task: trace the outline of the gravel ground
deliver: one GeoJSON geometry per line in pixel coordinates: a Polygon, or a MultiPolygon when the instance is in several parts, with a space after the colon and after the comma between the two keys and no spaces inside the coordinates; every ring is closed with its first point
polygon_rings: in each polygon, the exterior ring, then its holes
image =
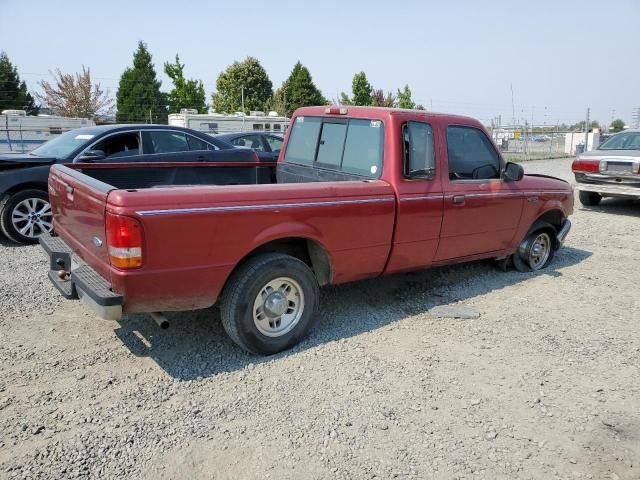
{"type": "MultiPolygon", "coordinates": [[[[638,203],[606,199],[599,208],[576,207],[573,231],[551,266],[541,274],[502,273],[487,261],[323,289],[322,310],[309,338],[293,350],[267,359],[243,354],[223,333],[216,309],[169,316],[173,323],[169,330],[161,331],[148,316],[132,316],[119,323],[97,320],[78,303],[64,301],[46,281],[46,261],[38,247],[0,246],[0,478],[62,479],[69,478],[341,479],[397,478],[552,479],[640,479],[640,310],[638,306],[640,211],[638,203]],[[441,318],[428,310],[437,305],[464,307],[467,319],[441,318]]],[[[524,169],[569,178],[569,160],[527,162],[524,169]]]]}

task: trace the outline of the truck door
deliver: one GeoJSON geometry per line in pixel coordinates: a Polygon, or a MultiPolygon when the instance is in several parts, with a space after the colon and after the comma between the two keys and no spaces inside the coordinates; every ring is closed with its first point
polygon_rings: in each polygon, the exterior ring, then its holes
{"type": "Polygon", "coordinates": [[[486,134],[481,129],[469,126],[449,125],[446,130],[446,142],[448,170],[448,177],[443,181],[444,199],[444,214],[440,240],[435,260],[439,261],[501,251],[509,246],[514,235],[522,212],[523,196],[519,190],[516,182],[506,182],[501,178],[502,162],[498,153],[486,134]]]}
{"type": "Polygon", "coordinates": [[[434,137],[434,130],[429,122],[411,120],[401,124],[400,155],[402,159],[402,171],[396,182],[398,202],[393,248],[385,273],[399,272],[428,266],[432,264],[438,246],[443,212],[442,178],[447,174],[436,166],[444,162],[436,162],[437,143],[434,137]]]}

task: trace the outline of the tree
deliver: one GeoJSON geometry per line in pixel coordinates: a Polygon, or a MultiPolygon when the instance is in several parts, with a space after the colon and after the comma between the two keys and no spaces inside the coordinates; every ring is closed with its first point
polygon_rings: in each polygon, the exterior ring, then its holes
{"type": "Polygon", "coordinates": [[[116,121],[126,123],[147,122],[151,119],[152,123],[167,123],[167,95],[160,91],[161,81],[157,79],[156,71],[152,62],[152,57],[145,43],[140,41],[133,57],[133,66],[126,69],[121,76],[116,97],[117,106],[116,121]]]}
{"type": "Polygon", "coordinates": [[[284,106],[284,111],[277,110],[290,117],[296,109],[302,107],[307,106],[326,105],[328,102],[314,83],[309,70],[298,61],[295,65],[290,75],[276,92],[273,97],[280,99],[280,104],[284,106]]]}
{"type": "Polygon", "coordinates": [[[609,130],[613,133],[621,132],[623,129],[624,131],[625,123],[622,119],[617,119],[613,121],[612,120],[611,126],[610,124],[609,130]]]}
{"type": "Polygon", "coordinates": [[[21,81],[18,74],[17,69],[10,61],[5,52],[0,52],[0,110],[13,109],[25,110],[30,115],[37,115],[39,111],[39,107],[35,103],[34,99],[27,89],[25,81],[21,81]]]}
{"type": "Polygon", "coordinates": [[[39,84],[44,93],[36,93],[36,98],[45,106],[49,108],[57,115],[65,117],[77,117],[93,119],[102,115],[112,114],[114,101],[110,96],[108,91],[102,90],[100,83],[92,83],[90,70],[83,65],[82,73],[64,74],[58,69],[50,73],[54,79],[53,84],[43,80],[39,84]]]}
{"type": "Polygon", "coordinates": [[[408,85],[404,86],[403,90],[397,89],[397,104],[399,108],[410,109],[415,109],[415,104],[412,98],[412,93],[408,85]]]}
{"type": "Polygon", "coordinates": [[[369,106],[372,102],[372,88],[367,78],[365,73],[362,71],[355,74],[352,81],[352,89],[353,97],[352,99],[353,105],[362,106],[369,106]]]}
{"type": "Polygon", "coordinates": [[[392,92],[388,92],[385,96],[383,89],[373,89],[371,94],[372,100],[371,105],[381,107],[396,107],[396,97],[392,92]]]}
{"type": "Polygon", "coordinates": [[[217,92],[213,94],[213,107],[218,112],[234,112],[242,110],[242,98],[244,94],[245,114],[252,110],[263,110],[273,95],[272,83],[265,70],[256,58],[248,57],[242,62],[235,62],[219,75],[216,84],[217,92]]]}
{"type": "Polygon", "coordinates": [[[340,98],[338,102],[341,105],[353,105],[353,101],[352,100],[348,95],[347,93],[343,92],[340,93],[340,98]]]}
{"type": "Polygon", "coordinates": [[[199,113],[207,113],[207,107],[205,101],[205,91],[202,81],[193,79],[184,79],[184,64],[180,63],[178,54],[176,54],[175,63],[164,62],[164,70],[167,75],[172,80],[174,87],[168,95],[168,104],[169,112],[178,112],[183,108],[197,109],[199,113]]]}
{"type": "MultiPolygon", "coordinates": [[[[587,123],[583,120],[579,122],[570,126],[570,129],[574,131],[584,131],[585,129],[585,123],[587,123]]],[[[590,122],[590,130],[596,128],[600,128],[599,122],[596,120],[594,120],[590,122]]]]}

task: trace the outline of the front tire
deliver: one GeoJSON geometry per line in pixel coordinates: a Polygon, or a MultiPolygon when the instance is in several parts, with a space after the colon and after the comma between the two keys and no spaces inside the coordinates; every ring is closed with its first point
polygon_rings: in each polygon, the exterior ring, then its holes
{"type": "Polygon", "coordinates": [[[26,244],[34,244],[38,242],[38,238],[43,232],[51,233],[53,230],[51,206],[45,191],[33,189],[21,191],[6,197],[0,203],[0,229],[5,236],[17,243],[26,244]]]}
{"type": "Polygon", "coordinates": [[[536,229],[528,234],[512,257],[513,264],[516,269],[521,272],[526,272],[537,271],[546,268],[552,260],[554,256],[556,248],[554,237],[555,235],[555,229],[550,225],[546,224],[536,229]]]}
{"type": "Polygon", "coordinates": [[[318,283],[312,271],[305,263],[294,257],[277,253],[268,253],[251,258],[232,274],[223,293],[221,305],[221,316],[224,329],[233,341],[248,352],[256,354],[269,355],[288,349],[299,342],[308,332],[318,303],[319,291],[318,283]]]}
{"type": "Polygon", "coordinates": [[[579,199],[582,205],[587,206],[596,206],[602,201],[602,197],[599,193],[595,192],[583,191],[579,191],[579,199]]]}

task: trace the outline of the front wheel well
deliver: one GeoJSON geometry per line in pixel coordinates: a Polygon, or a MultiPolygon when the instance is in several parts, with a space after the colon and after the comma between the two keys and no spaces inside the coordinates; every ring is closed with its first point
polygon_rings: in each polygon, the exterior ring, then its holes
{"type": "Polygon", "coordinates": [[[241,260],[235,268],[236,269],[250,258],[263,253],[283,253],[299,259],[308,265],[312,270],[317,280],[319,285],[325,285],[331,283],[332,275],[330,258],[324,247],[315,241],[310,239],[297,237],[291,237],[274,240],[269,242],[254,249],[241,260]]]}
{"type": "Polygon", "coordinates": [[[566,217],[562,211],[558,209],[554,209],[546,212],[536,219],[536,220],[532,225],[529,231],[531,231],[537,226],[543,224],[549,224],[553,226],[558,233],[563,224],[566,217]]]}

